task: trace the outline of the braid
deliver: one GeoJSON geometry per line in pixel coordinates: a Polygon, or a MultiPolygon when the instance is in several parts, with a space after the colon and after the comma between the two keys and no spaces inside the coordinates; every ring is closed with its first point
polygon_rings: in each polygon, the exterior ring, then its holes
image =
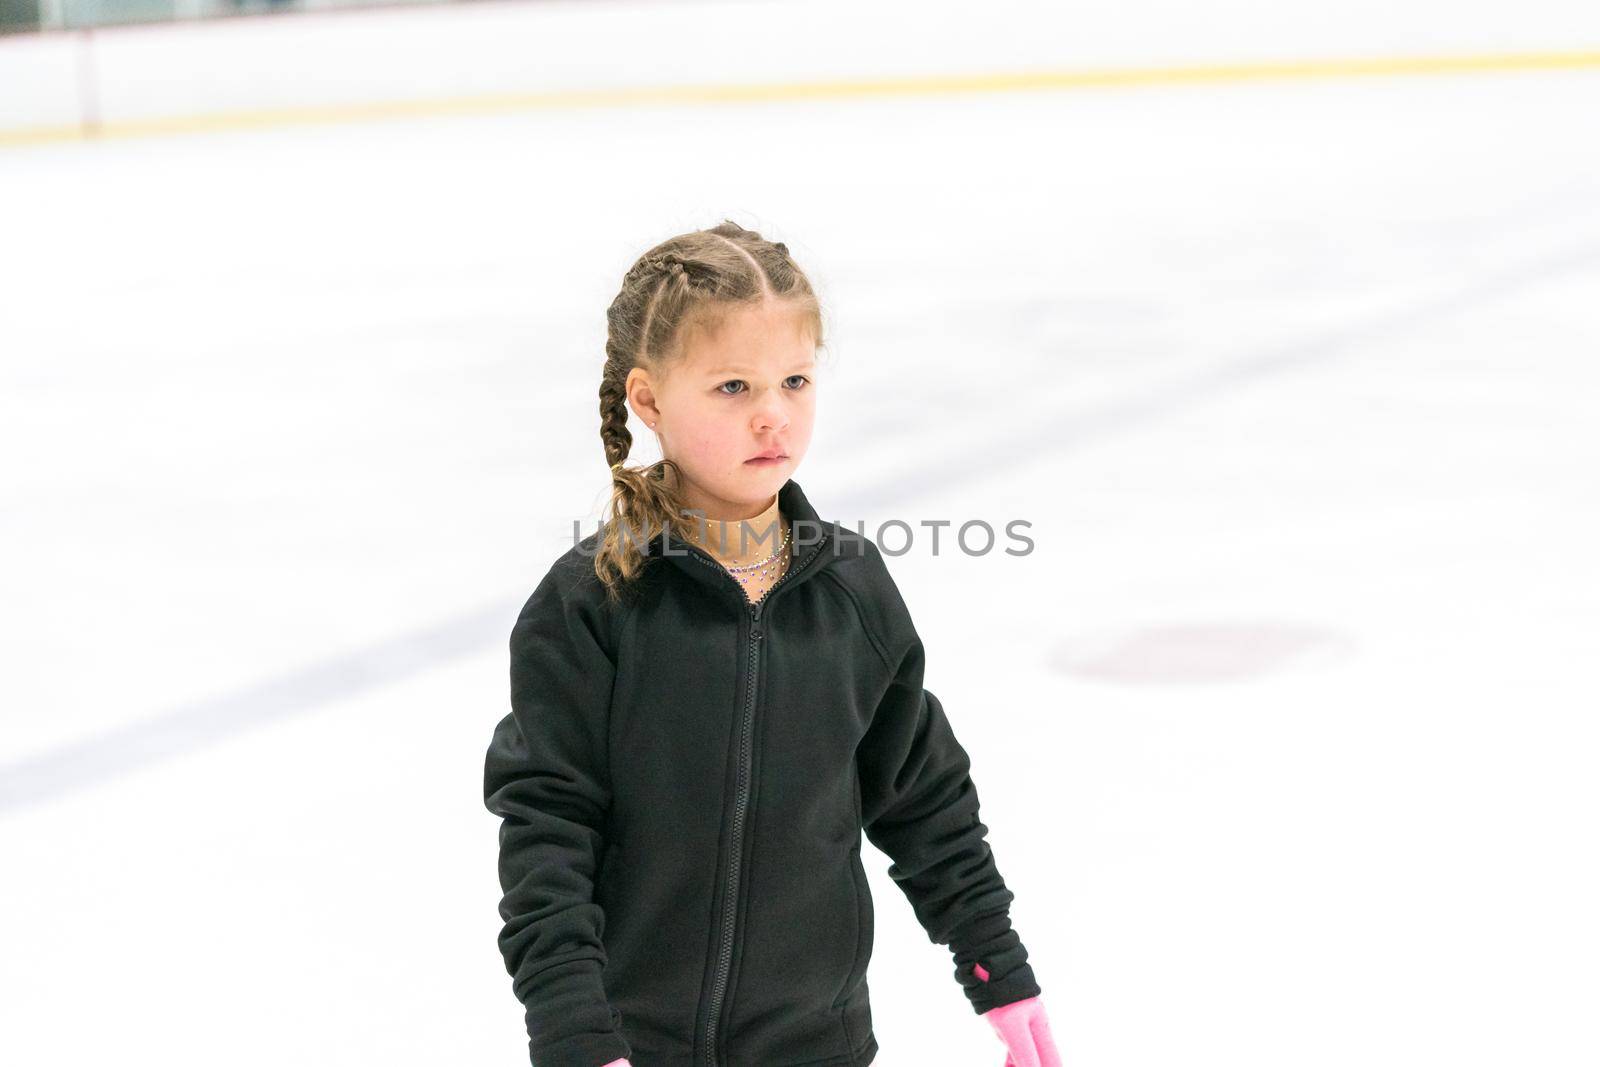
{"type": "Polygon", "coordinates": [[[643,467],[626,466],[634,439],[628,427],[627,383],[633,369],[643,368],[654,377],[664,373],[681,355],[686,328],[692,324],[709,325],[731,308],[779,299],[793,304],[809,318],[818,346],[822,344],[821,312],[808,280],[791,259],[786,244],[765,240],[760,234],[727,220],[717,226],[672,237],[642,254],[624,274],[622,287],[607,310],[606,358],[598,393],[601,439],[612,482],[610,513],[594,557],[594,569],[613,601],[650,560],[639,537],[647,540],[669,530],[691,537],[694,526],[681,501],[682,470],[668,457],[643,467]]]}
{"type": "Polygon", "coordinates": [[[608,376],[602,380],[599,392],[601,423],[601,435],[607,460],[613,470],[618,470],[631,452],[632,434],[626,427],[627,417],[626,397],[621,383],[608,376]]]}

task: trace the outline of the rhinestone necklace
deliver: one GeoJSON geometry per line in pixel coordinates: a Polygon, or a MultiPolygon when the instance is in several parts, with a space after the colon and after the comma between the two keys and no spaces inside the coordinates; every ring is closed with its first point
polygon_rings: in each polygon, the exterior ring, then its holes
{"type": "Polygon", "coordinates": [[[731,574],[747,589],[754,583],[758,584],[774,577],[781,572],[785,556],[789,548],[789,532],[786,526],[782,533],[782,539],[776,551],[766,559],[747,564],[732,566],[723,563],[724,568],[731,574]]]}

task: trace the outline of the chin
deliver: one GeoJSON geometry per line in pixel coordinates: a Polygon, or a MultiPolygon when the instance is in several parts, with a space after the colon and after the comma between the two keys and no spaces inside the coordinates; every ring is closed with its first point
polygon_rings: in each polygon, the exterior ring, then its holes
{"type": "Polygon", "coordinates": [[[742,476],[739,480],[739,487],[742,493],[750,498],[749,503],[757,503],[759,498],[769,498],[781,488],[789,478],[789,473],[793,466],[787,460],[775,465],[745,465],[741,460],[742,476]]]}
{"type": "Polygon", "coordinates": [[[792,461],[787,458],[775,464],[749,464],[741,463],[747,479],[760,483],[771,483],[775,488],[782,485],[786,481],[793,466],[792,461]]]}

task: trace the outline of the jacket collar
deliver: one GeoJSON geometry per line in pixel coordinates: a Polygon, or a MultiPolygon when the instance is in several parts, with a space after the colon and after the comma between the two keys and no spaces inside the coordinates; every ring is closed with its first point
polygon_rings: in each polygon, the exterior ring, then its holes
{"type": "MultiPolygon", "coordinates": [[[[783,588],[798,584],[817,573],[842,554],[855,554],[853,539],[835,523],[822,520],[796,481],[791,478],[779,490],[779,511],[791,523],[792,557],[788,572],[780,580],[783,588]]],[[[647,556],[663,556],[696,579],[743,598],[744,594],[719,562],[701,548],[668,531],[650,539],[647,556]]]]}

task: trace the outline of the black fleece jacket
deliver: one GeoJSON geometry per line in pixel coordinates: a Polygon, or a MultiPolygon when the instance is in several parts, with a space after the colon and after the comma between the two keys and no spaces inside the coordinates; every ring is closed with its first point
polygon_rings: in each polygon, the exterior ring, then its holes
{"type": "Polygon", "coordinates": [[[485,759],[484,802],[499,817],[500,949],[525,1015],[534,1067],[596,1067],[627,1056],[636,1067],[864,1067],[876,1054],[865,975],[873,943],[873,905],[860,857],[861,833],[893,861],[888,870],[931,940],[951,947],[957,980],[976,1013],[1040,993],[1008,913],[1013,896],[995,866],[965,753],[937,697],[923,687],[924,647],[875,543],[835,522],[822,522],[793,479],[780,489],[779,509],[792,522],[793,558],[785,575],[755,605],[714,557],[671,534],[647,542],[648,563],[618,604],[610,604],[593,569],[594,532],[558,558],[524,605],[511,633],[511,712],[496,725],[485,759]]]}

